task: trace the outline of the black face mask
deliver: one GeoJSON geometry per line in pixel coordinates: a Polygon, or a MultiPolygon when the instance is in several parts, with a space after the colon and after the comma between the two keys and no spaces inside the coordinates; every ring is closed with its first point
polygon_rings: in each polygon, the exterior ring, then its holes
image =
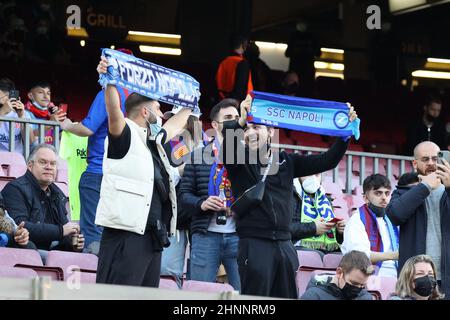
{"type": "Polygon", "coordinates": [[[378,217],[384,217],[386,210],[386,208],[376,206],[371,203],[369,203],[368,206],[371,211],[378,217]]]}
{"type": "Polygon", "coordinates": [[[435,122],[438,118],[439,117],[435,117],[427,113],[426,116],[427,120],[430,122],[435,122]]]}
{"type": "Polygon", "coordinates": [[[434,277],[426,275],[427,276],[419,277],[421,278],[416,278],[414,281],[415,288],[414,289],[415,293],[419,295],[419,296],[426,297],[430,296],[435,288],[437,283],[434,277]]]}
{"type": "Polygon", "coordinates": [[[351,300],[355,299],[359,295],[362,290],[362,288],[361,287],[357,287],[346,282],[344,286],[341,290],[342,296],[347,300],[351,300]]]}

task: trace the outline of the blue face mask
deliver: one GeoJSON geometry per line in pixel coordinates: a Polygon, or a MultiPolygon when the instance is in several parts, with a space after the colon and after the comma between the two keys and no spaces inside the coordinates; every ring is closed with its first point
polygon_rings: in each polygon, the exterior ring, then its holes
{"type": "Polygon", "coordinates": [[[153,136],[154,136],[160,132],[162,128],[162,119],[155,114],[154,112],[149,109],[147,109],[149,112],[153,114],[156,119],[156,123],[150,123],[148,119],[146,119],[150,131],[150,135],[153,136]]]}

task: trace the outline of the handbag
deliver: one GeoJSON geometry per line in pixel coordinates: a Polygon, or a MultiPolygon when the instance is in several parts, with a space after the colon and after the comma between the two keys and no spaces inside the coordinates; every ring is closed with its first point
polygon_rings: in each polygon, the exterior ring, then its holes
{"type": "Polygon", "coordinates": [[[265,182],[266,178],[271,166],[273,157],[271,156],[269,160],[268,166],[266,167],[265,171],[261,180],[256,183],[256,184],[245,191],[243,193],[230,207],[230,210],[237,214],[238,217],[242,217],[246,213],[252,208],[262,203],[263,198],[265,190],[265,182]]]}

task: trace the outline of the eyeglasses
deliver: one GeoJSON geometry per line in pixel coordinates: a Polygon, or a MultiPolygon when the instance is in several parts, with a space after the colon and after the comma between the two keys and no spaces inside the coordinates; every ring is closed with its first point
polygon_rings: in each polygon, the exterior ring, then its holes
{"type": "Polygon", "coordinates": [[[36,161],[33,161],[37,163],[42,167],[46,167],[47,165],[53,168],[57,167],[57,161],[47,161],[43,159],[40,159],[36,161]]]}
{"type": "Polygon", "coordinates": [[[438,157],[436,156],[434,157],[423,157],[417,160],[421,161],[419,162],[427,163],[431,160],[433,163],[437,163],[438,161],[438,157]]]}

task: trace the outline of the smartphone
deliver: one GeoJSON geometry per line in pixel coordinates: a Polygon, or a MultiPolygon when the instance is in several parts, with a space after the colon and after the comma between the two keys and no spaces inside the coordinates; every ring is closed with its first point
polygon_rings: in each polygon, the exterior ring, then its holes
{"type": "Polygon", "coordinates": [[[18,100],[20,96],[19,91],[20,90],[10,90],[9,93],[9,99],[12,100],[18,100]]]}
{"type": "Polygon", "coordinates": [[[338,218],[336,217],[328,221],[326,222],[328,223],[336,223],[343,220],[342,218],[338,218]]]}
{"type": "Polygon", "coordinates": [[[445,159],[449,164],[450,162],[450,151],[446,150],[442,150],[444,151],[439,151],[438,155],[439,159],[439,163],[442,164],[444,164],[442,160],[443,159],[445,159]]]}
{"type": "Polygon", "coordinates": [[[68,104],[60,104],[59,107],[59,111],[60,109],[62,113],[67,113],[68,104]]]}

